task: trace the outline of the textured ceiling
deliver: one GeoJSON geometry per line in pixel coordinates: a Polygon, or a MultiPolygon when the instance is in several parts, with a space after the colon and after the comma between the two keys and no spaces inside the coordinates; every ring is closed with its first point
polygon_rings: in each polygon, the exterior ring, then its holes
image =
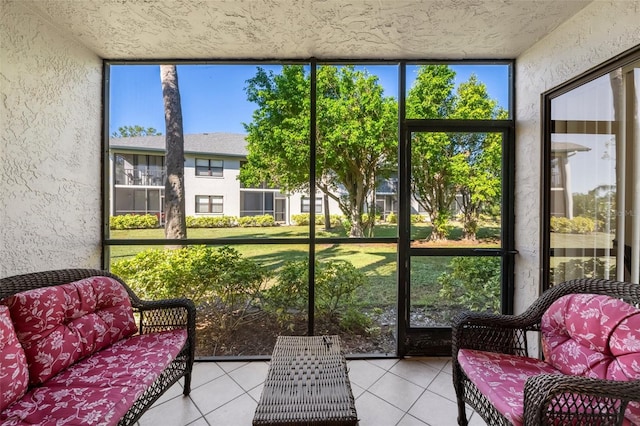
{"type": "Polygon", "coordinates": [[[111,59],[303,59],[314,57],[320,59],[357,58],[378,59],[513,59],[588,4],[590,0],[228,0],[23,0],[21,4],[37,13],[60,30],[89,48],[101,57],[111,59]]]}

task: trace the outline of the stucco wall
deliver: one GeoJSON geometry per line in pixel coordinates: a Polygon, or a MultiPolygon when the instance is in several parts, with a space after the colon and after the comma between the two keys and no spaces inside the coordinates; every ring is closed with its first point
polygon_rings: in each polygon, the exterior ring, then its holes
{"type": "Polygon", "coordinates": [[[100,195],[101,59],[76,42],[63,36],[48,24],[15,1],[1,0],[0,101],[0,276],[49,269],[75,267],[100,267],[100,195]]]}
{"type": "Polygon", "coordinates": [[[519,252],[516,261],[515,312],[522,312],[539,294],[541,273],[540,269],[540,197],[536,194],[540,194],[541,160],[541,94],[547,91],[640,43],[640,2],[625,0],[606,1],[596,0],[520,56],[516,63],[516,112],[517,116],[516,137],[516,247],[519,252]]]}

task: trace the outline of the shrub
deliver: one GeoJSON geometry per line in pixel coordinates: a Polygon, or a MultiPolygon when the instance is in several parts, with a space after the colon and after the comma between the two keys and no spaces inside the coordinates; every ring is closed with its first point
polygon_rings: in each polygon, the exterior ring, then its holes
{"type": "Polygon", "coordinates": [[[556,267],[552,267],[550,271],[551,281],[551,286],[561,282],[573,279],[586,277],[587,278],[600,278],[604,277],[607,271],[612,278],[616,275],[616,266],[615,262],[606,263],[602,258],[590,258],[585,260],[578,258],[574,258],[567,261],[558,263],[556,267]]]}
{"type": "Polygon", "coordinates": [[[571,219],[564,217],[550,217],[550,224],[551,232],[585,234],[593,232],[596,230],[596,222],[591,218],[580,216],[571,219]]]}
{"type": "Polygon", "coordinates": [[[571,222],[571,229],[572,233],[585,234],[594,232],[595,228],[595,223],[593,219],[585,217],[575,217],[571,222]]]}
{"type": "Polygon", "coordinates": [[[500,312],[501,300],[500,259],[495,257],[454,257],[448,266],[447,271],[438,277],[438,283],[442,286],[439,293],[442,298],[459,304],[470,310],[500,312]]]}
{"type": "MultiPolygon", "coordinates": [[[[369,214],[367,213],[363,213],[362,216],[362,222],[364,223],[368,222],[369,218],[369,214]]],[[[380,222],[381,218],[380,214],[375,214],[374,218],[374,222],[376,223],[380,222]]]]}
{"type": "Polygon", "coordinates": [[[568,218],[564,217],[556,217],[554,216],[550,218],[550,228],[551,232],[566,233],[571,232],[571,222],[568,218]]]}
{"type": "Polygon", "coordinates": [[[395,213],[391,213],[387,215],[386,222],[393,224],[397,223],[397,217],[395,213]]]}
{"type": "MultiPolygon", "coordinates": [[[[309,225],[310,221],[310,214],[306,213],[300,214],[295,214],[291,216],[292,221],[294,225],[304,226],[309,225]]],[[[330,224],[334,227],[340,225],[342,221],[342,216],[338,215],[330,215],[330,224]]],[[[325,225],[325,218],[324,214],[317,214],[315,217],[315,225],[325,225]]]]}
{"type": "MultiPolygon", "coordinates": [[[[338,260],[316,262],[315,271],[315,313],[318,318],[328,320],[337,320],[343,327],[355,327],[358,323],[363,329],[370,324],[370,319],[356,308],[355,291],[366,284],[366,276],[349,262],[338,260]]],[[[308,260],[286,262],[280,270],[276,278],[276,284],[265,293],[265,308],[275,314],[282,323],[292,321],[296,314],[308,310],[308,260]]]]}
{"type": "Polygon", "coordinates": [[[305,213],[301,214],[295,214],[291,215],[292,222],[296,225],[302,226],[309,225],[310,219],[310,215],[305,213]]]}
{"type": "Polygon", "coordinates": [[[425,219],[423,215],[417,214],[412,214],[410,217],[410,222],[413,223],[421,223],[425,222],[425,219]]]}
{"type": "Polygon", "coordinates": [[[276,226],[275,220],[273,216],[269,215],[262,215],[258,216],[243,216],[238,219],[238,225],[241,227],[265,227],[276,226]]]}
{"type": "Polygon", "coordinates": [[[157,228],[159,224],[157,216],[148,214],[143,215],[125,214],[127,215],[110,216],[110,229],[114,230],[133,229],[142,229],[157,228]]]}
{"type": "Polygon", "coordinates": [[[203,246],[191,246],[172,250],[154,249],[142,251],[132,258],[115,262],[111,269],[113,273],[121,277],[142,297],[150,300],[167,298],[188,297],[197,305],[211,304],[217,306],[213,311],[220,327],[229,330],[235,329],[242,321],[246,311],[260,295],[261,290],[269,275],[267,271],[251,260],[242,258],[238,251],[229,247],[214,248],[203,246]]]}
{"type": "Polygon", "coordinates": [[[186,219],[186,223],[188,228],[225,228],[232,227],[236,226],[238,219],[232,216],[203,216],[199,217],[189,216],[186,219]]]}

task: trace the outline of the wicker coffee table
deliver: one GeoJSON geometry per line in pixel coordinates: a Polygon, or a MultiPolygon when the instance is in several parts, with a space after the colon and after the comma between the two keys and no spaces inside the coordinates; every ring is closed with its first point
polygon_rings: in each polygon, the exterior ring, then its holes
{"type": "Polygon", "coordinates": [[[346,361],[340,349],[340,341],[338,336],[279,336],[272,355],[267,377],[253,420],[253,426],[268,425],[272,426],[315,425],[331,426],[336,425],[357,425],[358,421],[354,400],[347,372],[346,361]]]}

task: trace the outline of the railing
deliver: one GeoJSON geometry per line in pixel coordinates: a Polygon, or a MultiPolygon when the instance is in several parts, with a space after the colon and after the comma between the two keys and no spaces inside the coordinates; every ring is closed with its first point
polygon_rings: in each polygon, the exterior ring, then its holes
{"type": "Polygon", "coordinates": [[[166,171],[165,169],[156,169],[152,170],[131,168],[126,168],[117,172],[115,181],[116,185],[145,186],[164,186],[166,171]]]}

